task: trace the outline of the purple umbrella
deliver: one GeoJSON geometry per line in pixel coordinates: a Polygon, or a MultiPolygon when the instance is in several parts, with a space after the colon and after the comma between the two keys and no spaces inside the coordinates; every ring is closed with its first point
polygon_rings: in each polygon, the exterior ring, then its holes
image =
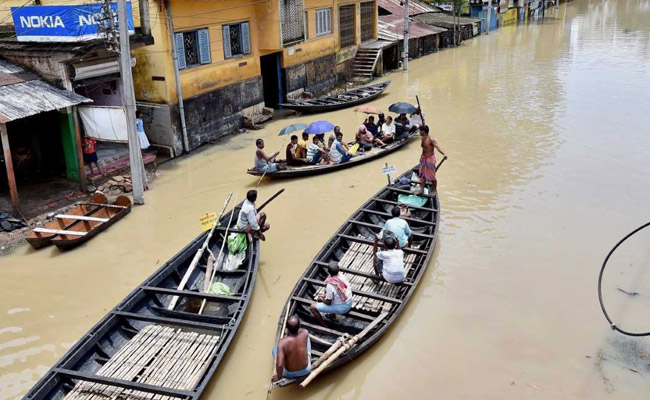
{"type": "Polygon", "coordinates": [[[327,121],[322,120],[320,121],[316,121],[311,123],[305,130],[305,132],[311,135],[315,135],[322,134],[328,132],[333,131],[335,127],[334,125],[327,121]]]}

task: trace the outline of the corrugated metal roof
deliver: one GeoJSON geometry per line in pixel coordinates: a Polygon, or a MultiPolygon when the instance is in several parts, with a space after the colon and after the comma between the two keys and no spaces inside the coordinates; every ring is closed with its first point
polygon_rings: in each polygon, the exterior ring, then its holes
{"type": "Polygon", "coordinates": [[[93,101],[70,91],[57,88],[39,79],[33,74],[16,65],[0,59],[0,123],[5,123],[44,112],[60,109],[82,103],[92,102],[93,101]]]}
{"type": "MultiPolygon", "coordinates": [[[[414,17],[420,22],[431,25],[440,24],[443,26],[449,25],[453,27],[454,21],[454,16],[442,13],[424,13],[414,17]]],[[[474,24],[481,21],[479,19],[463,17],[459,17],[459,23],[462,25],[470,24],[474,24]]]]}
{"type": "MultiPolygon", "coordinates": [[[[438,11],[436,8],[425,3],[417,0],[409,0],[409,16],[417,15],[417,14],[429,12],[434,12],[438,11]]],[[[385,9],[393,14],[397,15],[401,15],[403,18],[404,10],[403,5],[401,5],[402,1],[398,0],[378,0],[378,6],[385,9]]]]}
{"type": "MultiPolygon", "coordinates": [[[[378,19],[378,33],[379,39],[393,41],[403,40],[404,22],[403,17],[395,15],[391,15],[389,16],[380,16],[378,19]]],[[[447,30],[446,29],[432,26],[411,20],[409,24],[409,38],[418,38],[438,34],[447,30]]]]}

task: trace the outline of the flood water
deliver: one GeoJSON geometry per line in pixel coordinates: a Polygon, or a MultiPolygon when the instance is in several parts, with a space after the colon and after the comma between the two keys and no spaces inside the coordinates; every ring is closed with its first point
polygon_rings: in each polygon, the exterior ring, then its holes
{"type": "MultiPolygon", "coordinates": [[[[650,339],[630,338],[611,332],[599,309],[596,287],[599,267],[608,250],[625,234],[650,219],[650,162],[650,0],[590,1],[578,0],[548,12],[546,22],[510,27],[410,63],[409,73],[391,73],[388,94],[372,104],[385,110],[391,102],[420,99],[433,133],[450,157],[439,173],[442,211],[440,237],[430,266],[408,307],[388,334],[364,356],[339,371],[320,377],[307,388],[274,389],[273,399],[383,399],[387,398],[494,399],[647,399],[650,388],[650,339]]],[[[255,138],[263,136],[271,153],[288,140],[276,136],[278,130],[291,122],[327,119],[341,126],[349,139],[363,118],[348,110],[321,115],[270,122],[264,130],[246,133],[161,167],[161,175],[146,194],[146,204],[88,244],[65,254],[49,248],[37,252],[24,245],[0,261],[0,399],[14,399],[25,393],[65,351],[122,298],[200,232],[198,220],[202,213],[218,210],[230,190],[240,199],[258,180],[243,173],[252,163],[255,138]]],[[[415,141],[391,156],[347,170],[322,176],[280,182],[264,181],[259,188],[261,200],[283,187],[287,191],[266,209],[272,227],[262,248],[260,271],[249,311],[204,398],[264,399],[272,368],[271,349],[284,300],[315,253],[355,209],[386,182],[379,169],[387,161],[401,171],[417,163],[420,145],[415,141]]],[[[607,305],[616,322],[629,329],[650,331],[650,232],[645,231],[625,244],[609,266],[604,293],[607,305]],[[640,293],[632,297],[617,289],[640,293]]]]}

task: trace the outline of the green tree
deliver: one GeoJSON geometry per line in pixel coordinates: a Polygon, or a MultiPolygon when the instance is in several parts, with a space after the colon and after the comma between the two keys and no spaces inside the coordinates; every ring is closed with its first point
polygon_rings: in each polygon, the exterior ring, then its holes
{"type": "Polygon", "coordinates": [[[453,22],[453,43],[456,47],[460,42],[461,31],[460,26],[460,18],[463,8],[467,6],[469,1],[467,0],[433,0],[432,3],[436,4],[451,4],[452,8],[453,22]]]}

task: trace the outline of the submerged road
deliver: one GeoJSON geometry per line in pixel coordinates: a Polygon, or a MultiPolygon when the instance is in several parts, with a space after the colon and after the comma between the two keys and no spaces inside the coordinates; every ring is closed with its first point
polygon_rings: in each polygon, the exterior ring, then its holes
{"type": "MultiPolygon", "coordinates": [[[[630,339],[610,331],[598,307],[596,291],[597,270],[610,247],[624,234],[649,220],[650,188],[650,0],[589,1],[577,0],[548,13],[545,22],[509,27],[410,63],[410,72],[385,76],[393,82],[386,95],[371,105],[385,109],[394,101],[413,101],[418,94],[431,128],[450,158],[440,172],[442,225],[436,253],[418,291],[395,326],[372,350],[343,369],[321,377],[304,390],[295,387],[273,390],[274,399],[385,399],[389,398],[490,399],[647,399],[650,388],[650,338],[630,339]]],[[[271,153],[287,141],[275,134],[288,123],[326,119],[341,126],[349,139],[363,119],[350,110],[271,122],[264,130],[245,133],[163,166],[143,205],[88,244],[64,254],[51,247],[37,252],[25,245],[0,261],[0,400],[20,398],[66,350],[123,297],[199,233],[199,215],[219,208],[230,190],[240,199],[258,180],[244,173],[253,161],[254,139],[263,136],[271,153]]],[[[264,181],[260,187],[261,200],[283,187],[287,191],[266,209],[272,228],[262,246],[262,265],[248,314],[204,399],[265,399],[277,321],[286,297],[312,257],[341,223],[386,181],[379,171],[386,161],[401,171],[417,163],[420,147],[415,140],[404,149],[384,159],[333,174],[280,182],[264,181]]],[[[612,265],[604,295],[616,320],[630,329],[649,330],[650,261],[649,234],[631,241],[612,265]],[[632,298],[616,288],[641,293],[632,298]]]]}

